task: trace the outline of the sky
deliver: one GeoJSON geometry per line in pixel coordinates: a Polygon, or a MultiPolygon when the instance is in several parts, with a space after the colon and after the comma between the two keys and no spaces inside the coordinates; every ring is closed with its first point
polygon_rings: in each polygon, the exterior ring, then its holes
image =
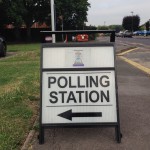
{"type": "Polygon", "coordinates": [[[89,7],[88,15],[87,20],[88,18],[88,22],[85,23],[88,25],[96,25],[94,26],[103,25],[121,25],[122,23],[123,17],[128,16],[132,16],[132,13],[130,12],[133,12],[133,15],[139,15],[140,19],[140,25],[144,24],[144,23],[150,19],[150,0],[88,0],[88,1],[91,5],[90,9],[89,7]]]}

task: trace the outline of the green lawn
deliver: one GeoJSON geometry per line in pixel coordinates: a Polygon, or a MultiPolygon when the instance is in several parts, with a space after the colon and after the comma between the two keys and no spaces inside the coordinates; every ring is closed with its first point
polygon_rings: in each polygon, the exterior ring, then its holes
{"type": "Polygon", "coordinates": [[[26,137],[33,126],[33,124],[37,115],[38,109],[40,88],[39,81],[39,73],[40,75],[39,67],[40,61],[39,63],[40,57],[40,44],[19,44],[17,45],[7,45],[8,52],[13,52],[16,54],[11,56],[4,59],[0,59],[0,150],[19,150],[21,147],[26,137]]]}

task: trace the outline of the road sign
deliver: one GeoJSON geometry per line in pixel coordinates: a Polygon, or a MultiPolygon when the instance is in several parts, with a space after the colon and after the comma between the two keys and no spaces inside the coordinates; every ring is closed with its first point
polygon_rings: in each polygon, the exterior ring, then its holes
{"type": "Polygon", "coordinates": [[[120,143],[120,132],[119,119],[117,90],[115,66],[115,53],[114,44],[110,43],[96,43],[98,44],[91,43],[89,44],[82,43],[78,44],[42,44],[41,63],[41,105],[40,122],[41,126],[40,130],[42,136],[43,134],[43,127],[58,127],[65,126],[69,127],[74,126],[92,126],[98,125],[113,126],[116,128],[117,138],[120,143]]]}

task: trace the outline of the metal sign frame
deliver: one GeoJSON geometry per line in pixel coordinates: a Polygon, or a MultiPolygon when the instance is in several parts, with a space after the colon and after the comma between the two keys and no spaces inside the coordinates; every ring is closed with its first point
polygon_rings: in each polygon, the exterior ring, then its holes
{"type": "Polygon", "coordinates": [[[44,142],[44,132],[45,128],[57,128],[61,127],[68,128],[75,128],[94,127],[114,127],[115,129],[115,133],[117,142],[120,143],[122,135],[120,131],[120,126],[119,111],[118,92],[117,78],[116,65],[115,48],[115,44],[113,43],[74,43],[66,43],[68,44],[62,43],[64,44],[58,43],[60,44],[42,44],[41,51],[41,61],[40,66],[41,64],[40,71],[40,119],[39,138],[39,144],[43,144],[44,142]],[[116,97],[116,109],[117,121],[116,123],[112,122],[106,123],[74,123],[70,124],[66,123],[52,124],[42,124],[42,84],[43,72],[47,72],[46,71],[52,72],[56,71],[54,72],[73,71],[77,71],[75,72],[82,71],[114,71],[115,77],[114,81],[115,79],[116,97]],[[59,47],[57,48],[64,47],[101,47],[109,46],[113,46],[114,50],[114,67],[95,68],[48,68],[44,69],[43,66],[43,48],[54,48],[59,47]]]}

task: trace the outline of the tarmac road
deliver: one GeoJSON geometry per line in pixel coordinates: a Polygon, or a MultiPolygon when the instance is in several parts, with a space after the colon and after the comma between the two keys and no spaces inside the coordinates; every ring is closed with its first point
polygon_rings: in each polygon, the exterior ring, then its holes
{"type": "Polygon", "coordinates": [[[42,146],[38,144],[37,134],[31,144],[29,149],[38,150],[150,150],[150,91],[150,77],[146,74],[125,62],[118,57],[117,62],[119,96],[120,115],[121,131],[123,135],[121,144],[118,144],[115,140],[115,133],[114,128],[81,128],[77,128],[69,129],[65,128],[57,129],[47,129],[45,133],[45,142],[42,146]]]}
{"type": "Polygon", "coordinates": [[[131,44],[140,45],[146,45],[150,47],[150,36],[145,37],[143,36],[135,36],[132,38],[124,38],[118,37],[116,38],[116,42],[118,41],[122,41],[122,42],[130,44],[129,43],[131,44]]]}
{"type": "MultiPolygon", "coordinates": [[[[131,49],[131,47],[134,49],[125,52],[125,53],[122,53],[121,55],[123,54],[123,58],[124,57],[136,63],[137,63],[135,67],[139,64],[141,65],[141,68],[138,69],[140,69],[144,67],[147,67],[143,69],[147,71],[150,76],[150,42],[148,44],[148,40],[149,42],[150,40],[150,38],[144,39],[140,39],[138,36],[138,39],[124,38],[126,39],[122,38],[117,38],[116,42],[117,44],[118,49],[116,50],[120,52],[119,50],[121,49],[125,49],[130,47],[131,49]]],[[[130,63],[133,64],[132,62],[130,63]]]]}

